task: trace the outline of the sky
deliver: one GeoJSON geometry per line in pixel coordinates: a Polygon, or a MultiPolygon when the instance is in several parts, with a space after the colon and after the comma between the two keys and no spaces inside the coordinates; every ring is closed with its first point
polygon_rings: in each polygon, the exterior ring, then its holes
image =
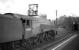
{"type": "Polygon", "coordinates": [[[13,13],[17,13],[27,15],[28,7],[29,4],[39,4],[38,13],[39,14],[46,14],[48,19],[52,19],[50,20],[54,19],[52,20],[56,19],[56,10],[58,10],[57,16],[58,18],[63,15],[71,16],[69,15],[75,16],[79,16],[79,1],[77,0],[0,0],[0,13],[6,13],[10,12],[13,13]]]}

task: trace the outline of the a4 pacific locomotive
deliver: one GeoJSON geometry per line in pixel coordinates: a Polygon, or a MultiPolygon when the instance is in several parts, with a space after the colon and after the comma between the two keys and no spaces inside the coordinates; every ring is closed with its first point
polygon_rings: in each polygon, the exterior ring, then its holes
{"type": "Polygon", "coordinates": [[[24,35],[24,27],[23,23],[25,23],[25,20],[21,18],[15,18],[12,16],[13,14],[8,15],[4,14],[6,15],[0,14],[0,49],[3,50],[11,50],[17,48],[25,48],[27,50],[31,50],[29,49],[39,46],[37,45],[42,45],[42,44],[55,38],[55,34],[56,35],[54,30],[50,30],[43,32],[40,33],[35,35],[36,36],[29,36],[31,37],[28,36],[28,38],[24,38],[25,34],[27,35],[26,32],[24,35]]]}

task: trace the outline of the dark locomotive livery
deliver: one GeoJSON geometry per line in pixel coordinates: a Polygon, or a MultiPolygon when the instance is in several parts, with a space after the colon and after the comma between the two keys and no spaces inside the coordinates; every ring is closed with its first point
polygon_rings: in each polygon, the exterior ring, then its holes
{"type": "MultiPolygon", "coordinates": [[[[0,14],[0,49],[3,50],[11,50],[17,48],[22,48],[20,47],[27,49],[25,50],[29,50],[33,48],[39,46],[37,45],[42,45],[43,43],[47,43],[46,42],[51,40],[55,38],[55,34],[56,35],[54,30],[51,30],[45,31],[41,33],[39,33],[34,36],[32,36],[28,38],[27,38],[22,37],[26,35],[24,35],[24,30],[23,21],[25,24],[25,21],[21,18],[16,18],[11,15],[13,14],[7,15],[6,14],[4,15],[0,14]]],[[[26,32],[25,34],[27,35],[26,32]]]]}

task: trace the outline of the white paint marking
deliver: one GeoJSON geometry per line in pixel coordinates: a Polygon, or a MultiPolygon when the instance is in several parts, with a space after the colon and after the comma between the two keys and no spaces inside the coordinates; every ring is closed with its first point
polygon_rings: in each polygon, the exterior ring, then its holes
{"type": "Polygon", "coordinates": [[[68,39],[64,41],[52,49],[53,50],[55,50],[59,47],[63,45],[67,42],[71,40],[77,36],[77,34],[74,35],[68,39]]]}

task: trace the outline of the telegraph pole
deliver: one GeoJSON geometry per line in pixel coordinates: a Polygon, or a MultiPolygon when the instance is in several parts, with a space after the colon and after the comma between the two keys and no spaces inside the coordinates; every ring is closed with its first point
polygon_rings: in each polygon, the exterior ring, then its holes
{"type": "MultiPolygon", "coordinates": [[[[56,9],[56,21],[55,25],[56,23],[56,27],[57,29],[57,13],[58,11],[56,9]]],[[[56,34],[57,34],[57,30],[56,29],[56,34]]]]}
{"type": "Polygon", "coordinates": [[[56,11],[56,27],[57,25],[57,9],[56,11]]]}

